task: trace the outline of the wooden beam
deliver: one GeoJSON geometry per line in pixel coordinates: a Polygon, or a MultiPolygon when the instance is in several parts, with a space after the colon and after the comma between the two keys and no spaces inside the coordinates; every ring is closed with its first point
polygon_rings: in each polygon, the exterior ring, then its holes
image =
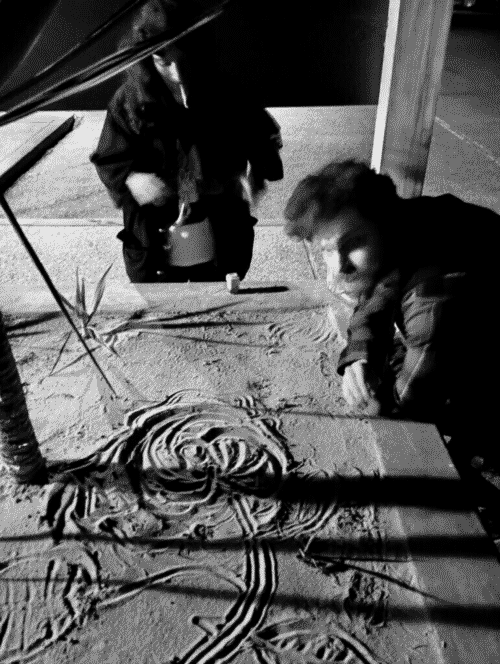
{"type": "Polygon", "coordinates": [[[378,172],[388,173],[396,183],[399,195],[408,198],[420,195],[423,187],[432,136],[435,113],[453,8],[453,0],[390,0],[379,99],[378,103],[371,166],[378,172]]]}

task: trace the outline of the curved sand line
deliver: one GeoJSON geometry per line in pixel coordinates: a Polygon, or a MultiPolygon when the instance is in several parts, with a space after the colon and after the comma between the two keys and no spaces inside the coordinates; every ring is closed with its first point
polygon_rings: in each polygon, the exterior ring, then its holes
{"type": "MultiPolygon", "coordinates": [[[[222,621],[185,649],[183,655],[174,660],[183,664],[207,664],[228,662],[244,649],[270,652],[279,645],[274,637],[263,650],[261,637],[256,637],[264,623],[278,585],[278,566],[272,543],[272,539],[311,537],[327,526],[339,508],[335,501],[302,502],[296,499],[286,504],[280,501],[279,489],[300,471],[280,431],[279,418],[261,414],[251,397],[236,399],[233,405],[193,390],[181,390],[155,406],[137,408],[128,413],[123,428],[111,436],[100,450],[86,458],[55,469],[53,490],[49,499],[45,518],[58,538],[76,529],[86,533],[112,535],[118,547],[129,549],[130,524],[134,524],[133,532],[148,536],[142,550],[168,543],[169,539],[199,535],[201,548],[203,537],[217,538],[219,530],[229,523],[236,524],[241,534],[244,569],[241,579],[234,583],[233,572],[223,573],[207,562],[172,566],[117,588],[106,588],[96,600],[97,608],[110,608],[129,600],[147,588],[189,574],[210,574],[238,587],[239,593],[222,621]]],[[[368,662],[360,645],[356,653],[361,662],[368,662]]],[[[191,623],[203,628],[203,620],[192,615],[191,623]]],[[[57,636],[45,642],[44,648],[57,640],[57,636]]]]}

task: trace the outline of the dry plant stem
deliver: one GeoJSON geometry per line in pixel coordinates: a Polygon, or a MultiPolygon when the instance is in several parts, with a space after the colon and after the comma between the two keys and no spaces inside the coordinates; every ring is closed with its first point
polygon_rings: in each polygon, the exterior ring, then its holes
{"type": "Polygon", "coordinates": [[[108,379],[92,354],[85,341],[70,316],[59,293],[55,287],[51,279],[23,231],[3,194],[0,191],[0,204],[4,210],[10,222],[40,273],[61,310],[84,347],[86,352],[102,377],[110,389],[113,395],[117,396],[115,391],[108,379]]]}
{"type": "Polygon", "coordinates": [[[39,480],[46,475],[46,468],[29,415],[21,381],[8,339],[1,312],[0,313],[0,458],[14,479],[21,483],[31,483],[34,479],[39,480]]]}

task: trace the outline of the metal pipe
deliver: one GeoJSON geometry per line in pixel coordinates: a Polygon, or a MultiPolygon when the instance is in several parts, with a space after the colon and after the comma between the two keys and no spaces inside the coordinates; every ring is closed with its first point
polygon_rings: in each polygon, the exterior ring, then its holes
{"type": "Polygon", "coordinates": [[[0,118],[0,127],[26,116],[32,113],[51,102],[58,101],[78,92],[82,92],[99,84],[120,73],[161,48],[172,44],[220,15],[229,0],[225,0],[216,10],[199,18],[196,22],[173,37],[165,38],[164,34],[157,35],[148,39],[141,43],[121,50],[116,53],[101,59],[95,64],[87,67],[40,92],[6,112],[0,118]]]}
{"type": "Polygon", "coordinates": [[[41,82],[59,69],[72,58],[80,53],[90,46],[112,28],[116,26],[122,18],[149,0],[130,0],[126,5],[112,15],[110,18],[89,34],[81,41],[49,65],[26,81],[4,95],[0,97],[0,104],[4,105],[8,103],[17,96],[41,82]]]}
{"type": "Polygon", "coordinates": [[[116,392],[93,355],[68,312],[60,295],[45,268],[34,250],[1,191],[0,194],[0,203],[13,227],[41,275],[61,310],[84,347],[86,352],[102,377],[114,395],[117,396],[116,392]]]}

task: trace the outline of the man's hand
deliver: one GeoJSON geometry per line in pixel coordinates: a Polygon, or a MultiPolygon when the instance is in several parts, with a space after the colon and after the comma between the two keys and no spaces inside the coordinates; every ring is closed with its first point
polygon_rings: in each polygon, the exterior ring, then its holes
{"type": "Polygon", "coordinates": [[[134,172],[129,175],[126,181],[126,184],[137,203],[141,206],[149,204],[161,207],[173,193],[167,184],[163,180],[153,173],[146,173],[134,172]]]}
{"type": "Polygon", "coordinates": [[[245,196],[251,207],[257,207],[260,201],[267,190],[267,185],[265,180],[261,176],[256,176],[251,167],[249,167],[245,175],[241,176],[240,181],[245,196]]]}
{"type": "Polygon", "coordinates": [[[351,407],[362,409],[365,413],[373,416],[379,414],[380,410],[380,403],[375,397],[375,391],[380,382],[369,368],[366,360],[359,360],[346,367],[343,378],[342,387],[344,398],[351,407]]]}

